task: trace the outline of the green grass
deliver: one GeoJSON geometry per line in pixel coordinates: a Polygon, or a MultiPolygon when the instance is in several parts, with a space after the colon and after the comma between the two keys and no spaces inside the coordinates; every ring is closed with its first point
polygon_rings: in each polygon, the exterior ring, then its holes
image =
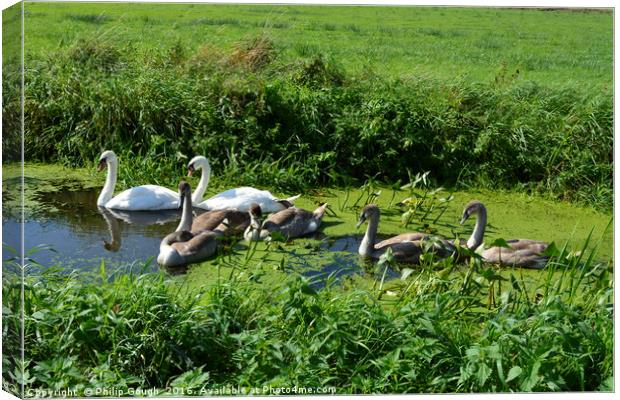
{"type": "Polygon", "coordinates": [[[353,7],[230,5],[62,4],[28,3],[27,7],[27,55],[31,59],[60,50],[81,37],[97,32],[115,33],[121,43],[132,43],[140,57],[180,43],[193,54],[205,41],[220,49],[229,49],[248,35],[263,33],[275,37],[282,61],[294,61],[299,55],[300,46],[337,59],[347,71],[357,75],[370,69],[386,76],[423,76],[448,80],[461,79],[486,82],[493,79],[498,69],[505,67],[512,72],[520,69],[521,79],[564,86],[568,82],[589,86],[610,86],[612,78],[612,15],[611,11],[593,12],[575,12],[522,9],[404,7],[353,7]]]}
{"type": "MultiPolygon", "coordinates": [[[[612,391],[613,345],[613,287],[607,266],[585,261],[585,265],[561,256],[548,270],[529,283],[518,271],[498,272],[475,261],[469,267],[457,268],[449,263],[427,265],[381,296],[381,290],[330,285],[318,291],[305,279],[294,274],[261,284],[259,273],[249,266],[200,288],[189,288],[185,283],[159,274],[109,276],[103,265],[99,274],[87,275],[63,274],[53,270],[26,279],[24,290],[26,361],[8,357],[3,358],[5,388],[15,393],[18,382],[23,381],[29,394],[38,389],[73,389],[81,396],[86,389],[113,388],[127,393],[132,388],[155,388],[160,394],[175,387],[197,392],[233,387],[333,387],[339,393],[430,393],[520,391],[612,391]]],[[[15,276],[5,274],[3,285],[3,343],[17,345],[21,286],[15,276]]]]}
{"type": "Polygon", "coordinates": [[[21,45],[22,38],[21,31],[22,26],[21,21],[21,11],[22,3],[7,8],[2,11],[2,27],[3,31],[2,42],[2,77],[3,81],[2,94],[3,107],[2,114],[2,145],[3,159],[19,159],[19,154],[21,147],[21,109],[18,105],[21,99],[21,78],[20,73],[22,60],[21,45]],[[4,105],[13,103],[14,107],[4,107],[4,105]]]}

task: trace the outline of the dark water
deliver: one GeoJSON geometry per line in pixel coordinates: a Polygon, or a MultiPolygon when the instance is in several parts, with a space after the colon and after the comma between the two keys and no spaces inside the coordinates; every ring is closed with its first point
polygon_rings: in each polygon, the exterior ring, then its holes
{"type": "MultiPolygon", "coordinates": [[[[154,271],[158,269],[155,259],[158,253],[160,241],[166,235],[175,230],[181,215],[180,210],[170,210],[155,212],[134,212],[110,210],[96,206],[98,192],[94,190],[66,190],[58,192],[38,194],[32,206],[27,206],[24,226],[26,252],[36,247],[36,251],[27,256],[33,261],[27,263],[30,271],[57,265],[66,270],[97,270],[103,259],[107,269],[124,270],[131,266],[132,270],[154,271]]],[[[303,252],[297,253],[294,245],[286,257],[285,269],[297,271],[310,278],[320,286],[328,279],[340,280],[342,277],[366,273],[357,253],[360,237],[344,237],[333,239],[320,234],[313,238],[321,242],[316,252],[310,255],[303,252]]],[[[11,265],[8,261],[16,255],[9,247],[19,250],[19,242],[21,225],[18,211],[5,207],[3,219],[3,243],[3,261],[5,268],[11,265]]],[[[173,275],[188,272],[186,267],[166,271],[173,275]]],[[[201,214],[204,210],[194,209],[195,214],[201,214]]],[[[244,247],[242,242],[237,247],[244,247]]]]}
{"type": "MultiPolygon", "coordinates": [[[[37,205],[27,210],[24,226],[25,246],[26,252],[34,247],[39,246],[38,250],[29,256],[35,262],[45,266],[58,265],[66,269],[98,268],[102,260],[111,268],[123,266],[133,262],[144,264],[149,258],[157,256],[160,241],[166,234],[175,230],[180,218],[180,210],[168,210],[160,212],[129,212],[108,210],[96,207],[97,191],[63,191],[55,193],[47,193],[37,197],[37,205]]],[[[3,220],[3,243],[19,250],[20,227],[19,216],[14,212],[5,213],[3,220]]],[[[3,262],[15,256],[7,247],[3,245],[3,262]]],[[[155,262],[151,262],[152,268],[156,268],[155,262]]],[[[38,268],[34,262],[30,268],[38,268]]]]}

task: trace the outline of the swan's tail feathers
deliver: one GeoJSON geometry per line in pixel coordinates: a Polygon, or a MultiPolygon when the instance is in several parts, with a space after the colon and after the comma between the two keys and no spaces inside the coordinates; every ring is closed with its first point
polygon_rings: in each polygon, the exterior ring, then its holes
{"type": "Polygon", "coordinates": [[[283,199],[276,199],[277,202],[281,203],[284,207],[288,208],[293,207],[295,200],[296,200],[302,195],[300,194],[287,198],[283,199]]]}
{"type": "Polygon", "coordinates": [[[329,203],[325,202],[315,210],[314,211],[313,213],[316,218],[321,219],[322,219],[325,213],[329,203]]]}
{"type": "Polygon", "coordinates": [[[299,195],[292,196],[288,198],[284,199],[285,200],[291,203],[294,203],[297,199],[301,197],[301,194],[297,194],[299,195]]]}

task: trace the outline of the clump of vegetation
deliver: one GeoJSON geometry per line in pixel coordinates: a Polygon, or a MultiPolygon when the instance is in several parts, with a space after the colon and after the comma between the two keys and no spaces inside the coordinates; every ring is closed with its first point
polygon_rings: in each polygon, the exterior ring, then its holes
{"type": "Polygon", "coordinates": [[[3,106],[2,113],[2,154],[4,160],[21,160],[21,109],[20,105],[22,90],[21,73],[22,67],[21,54],[21,5],[14,5],[3,10],[2,17],[3,40],[2,45],[2,102],[3,106]]]}
{"type": "Polygon", "coordinates": [[[303,63],[299,71],[294,77],[295,81],[303,85],[307,85],[313,87],[326,87],[342,85],[344,81],[344,73],[331,61],[326,60],[323,56],[320,55],[313,58],[309,61],[303,63]]]}
{"type": "Polygon", "coordinates": [[[269,64],[274,58],[276,54],[272,40],[265,36],[258,36],[236,44],[235,49],[230,56],[229,60],[229,64],[235,66],[240,64],[251,71],[255,71],[269,64]]]}
{"type": "MultiPolygon", "coordinates": [[[[610,209],[612,202],[612,97],[568,87],[557,89],[520,81],[471,85],[461,81],[448,84],[428,79],[398,79],[377,76],[362,80],[349,77],[319,55],[300,65],[283,66],[274,61],[274,46],[261,36],[228,54],[205,44],[191,57],[180,44],[161,58],[176,61],[143,65],[135,61],[103,76],[97,71],[118,66],[124,51],[107,42],[84,41],[68,50],[69,60],[65,66],[51,61],[26,75],[26,158],[30,160],[60,161],[79,166],[93,161],[104,148],[113,148],[125,159],[131,156],[143,159],[157,155],[158,168],[172,172],[176,167],[176,155],[206,154],[218,172],[235,178],[234,184],[261,184],[283,191],[303,190],[315,185],[338,185],[363,182],[370,177],[385,182],[405,181],[410,174],[430,170],[435,181],[447,187],[459,184],[519,189],[610,209]],[[241,69],[230,70],[231,60],[241,69]]],[[[9,115],[20,103],[9,100],[4,109],[9,115]]]]}
{"type": "MultiPolygon", "coordinates": [[[[361,70],[346,68],[354,54],[339,53],[311,39],[291,45],[285,35],[276,40],[262,21],[248,21],[219,11],[206,19],[184,21],[209,28],[214,25],[250,26],[264,24],[254,34],[222,44],[204,34],[202,45],[176,35],[171,43],[139,52],[125,37],[118,33],[87,37],[32,62],[26,72],[26,159],[61,162],[72,165],[86,165],[106,147],[143,158],[152,155],[148,147],[157,142],[159,162],[171,177],[177,153],[187,156],[203,152],[223,174],[236,178],[231,184],[265,184],[280,191],[303,190],[312,186],[360,184],[370,178],[389,183],[406,180],[409,175],[429,170],[440,186],[453,187],[460,185],[515,189],[578,202],[609,211],[612,204],[612,98],[610,89],[568,82],[531,81],[525,61],[513,54],[497,60],[485,80],[436,79],[412,72],[395,73],[381,69],[375,59],[394,49],[372,46],[361,55],[369,60],[361,70]]],[[[445,43],[462,39],[445,30],[420,26],[413,34],[445,43]]],[[[5,99],[3,113],[5,121],[19,114],[19,97],[5,99]]],[[[337,26],[340,35],[356,29],[353,18],[337,26]]],[[[531,55],[537,63],[559,63],[564,59],[531,55]]],[[[497,39],[489,51],[498,51],[510,44],[505,39],[497,39]]],[[[424,55],[406,51],[397,57],[409,59],[424,55]]],[[[468,18],[484,11],[460,10],[468,18]]],[[[429,18],[436,18],[435,10],[423,10],[429,18]]],[[[596,71],[606,71],[601,63],[591,66],[596,71]]],[[[310,23],[322,28],[324,20],[310,23]]],[[[16,151],[4,159],[15,160],[16,151]]],[[[528,12],[533,20],[542,16],[528,12]]],[[[6,139],[8,147],[18,142],[6,139]]],[[[99,15],[91,10],[87,18],[99,15]]]]}
{"type": "Polygon", "coordinates": [[[66,18],[70,19],[70,20],[88,23],[98,25],[108,22],[113,19],[104,13],[96,14],[73,14],[71,13],[66,15],[66,18]]]}
{"type": "MultiPolygon", "coordinates": [[[[448,262],[430,263],[387,290],[359,290],[332,284],[318,291],[308,279],[292,274],[269,290],[263,289],[249,269],[196,291],[160,274],[108,275],[103,266],[98,275],[68,274],[52,270],[27,277],[23,289],[25,360],[9,352],[3,360],[4,381],[14,394],[20,381],[29,389],[73,388],[81,396],[86,388],[111,387],[123,390],[140,387],[171,388],[212,389],[228,385],[249,387],[276,386],[335,387],[338,393],[382,393],[530,391],[611,391],[613,356],[613,289],[608,266],[559,256],[535,284],[526,282],[517,271],[498,272],[475,261],[463,270],[448,262]]],[[[3,282],[3,344],[16,344],[20,335],[21,285],[17,276],[7,273],[3,282]]]]}
{"type": "Polygon", "coordinates": [[[79,64],[84,68],[102,71],[112,71],[117,67],[121,61],[122,54],[119,48],[108,39],[99,36],[88,38],[81,38],[68,50],[68,54],[69,59],[79,64]]]}

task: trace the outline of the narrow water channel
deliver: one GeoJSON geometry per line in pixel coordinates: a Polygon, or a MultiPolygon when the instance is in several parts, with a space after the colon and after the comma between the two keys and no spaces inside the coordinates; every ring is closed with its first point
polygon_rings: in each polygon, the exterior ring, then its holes
{"type": "MultiPolygon", "coordinates": [[[[31,257],[30,269],[37,269],[55,266],[68,270],[98,268],[103,259],[107,268],[125,268],[129,265],[141,267],[148,264],[146,271],[158,270],[155,260],[161,239],[176,228],[180,215],[179,209],[160,212],[129,212],[109,210],[96,207],[99,185],[58,186],[53,176],[36,179],[36,190],[29,189],[25,210],[25,250],[37,248],[31,257]]],[[[555,242],[560,248],[565,242],[578,251],[592,230],[591,243],[598,246],[598,259],[609,260],[613,253],[613,233],[611,229],[604,231],[612,216],[566,203],[546,201],[526,196],[485,191],[453,193],[440,211],[426,218],[420,213],[414,216],[410,225],[403,226],[403,207],[396,204],[409,195],[406,191],[394,192],[388,189],[371,201],[378,203],[382,211],[379,233],[383,237],[411,230],[430,229],[447,237],[466,237],[472,230],[474,221],[469,221],[464,227],[458,224],[463,204],[474,198],[484,201],[489,211],[489,222],[485,239],[522,237],[555,242]]],[[[360,189],[345,190],[327,189],[312,195],[304,194],[296,205],[311,210],[325,200],[332,205],[329,215],[325,217],[319,235],[312,238],[298,239],[286,244],[258,245],[254,258],[258,263],[263,261],[319,279],[367,273],[369,269],[356,255],[364,228],[355,229],[360,205],[353,204],[354,200],[363,197],[360,189]]],[[[3,176],[3,264],[9,265],[14,253],[11,248],[18,249],[20,233],[20,214],[12,188],[16,182],[3,176]]],[[[240,241],[232,247],[228,263],[234,265],[247,257],[248,245],[240,241]]],[[[212,268],[214,262],[208,262],[197,268],[212,268]]],[[[399,276],[391,271],[386,278],[399,276]]],[[[63,178],[73,183],[72,177],[63,178]]],[[[197,215],[204,210],[195,209],[197,215]]]]}

